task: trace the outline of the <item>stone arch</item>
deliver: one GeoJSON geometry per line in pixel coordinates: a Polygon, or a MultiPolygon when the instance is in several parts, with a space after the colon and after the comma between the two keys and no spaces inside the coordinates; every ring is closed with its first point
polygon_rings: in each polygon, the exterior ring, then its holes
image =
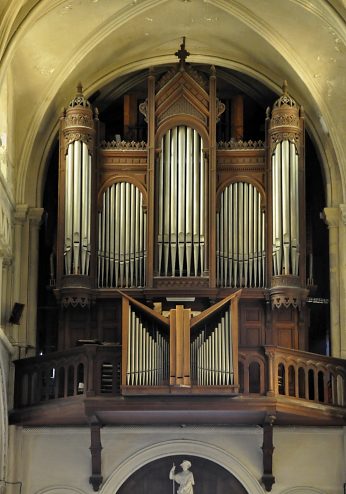
{"type": "Polygon", "coordinates": [[[134,454],[121,463],[113,472],[103,486],[100,492],[102,494],[115,494],[125,481],[140,468],[150,463],[155,460],[169,456],[177,456],[184,455],[197,456],[211,461],[222,467],[236,478],[242,485],[246,491],[252,494],[263,494],[263,489],[255,477],[237,458],[221,448],[200,441],[190,440],[173,440],[159,443],[144,449],[134,454]]]}
{"type": "Polygon", "coordinates": [[[85,491],[82,490],[74,487],[62,485],[57,485],[59,486],[53,486],[47,487],[36,492],[36,494],[85,494],[85,491]]]}
{"type": "Polygon", "coordinates": [[[313,487],[305,486],[298,486],[292,488],[286,489],[280,493],[283,494],[310,494],[308,493],[315,494],[325,494],[324,492],[320,490],[313,487]]]}

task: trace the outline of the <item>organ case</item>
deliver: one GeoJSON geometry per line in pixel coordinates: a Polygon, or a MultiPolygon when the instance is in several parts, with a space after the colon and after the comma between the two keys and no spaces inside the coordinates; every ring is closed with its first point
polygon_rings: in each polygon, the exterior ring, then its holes
{"type": "Polygon", "coordinates": [[[302,112],[285,88],[266,119],[266,142],[234,140],[217,142],[217,122],[225,107],[217,97],[217,72],[212,66],[208,79],[197,71],[180,55],[180,62],[157,80],[152,69],[148,75],[148,97],[139,107],[147,123],[147,142],[101,141],[97,114],[79,89],[61,121],[60,175],[57,287],[55,292],[60,304],[60,349],[73,345],[81,338],[97,338],[107,334],[106,341],[122,347],[122,385],[124,393],[147,389],[194,385],[203,393],[211,386],[237,388],[237,346],[253,347],[271,344],[305,349],[307,323],[306,310],[304,188],[304,124],[302,112]],[[196,323],[201,314],[239,291],[235,316],[225,309],[218,319],[207,318],[202,329],[196,323]],[[109,341],[111,320],[104,320],[102,306],[109,315],[112,304],[114,308],[114,341],[109,341]],[[180,338],[173,324],[177,317],[186,320],[180,338]],[[168,300],[172,296],[179,300],[192,299],[188,303],[173,305],[168,300]],[[163,308],[160,314],[152,309],[153,302],[159,302],[163,308]],[[143,317],[136,302],[149,308],[143,317]],[[76,310],[80,315],[78,328],[73,326],[76,310]],[[185,359],[176,361],[181,351],[185,359]]]}

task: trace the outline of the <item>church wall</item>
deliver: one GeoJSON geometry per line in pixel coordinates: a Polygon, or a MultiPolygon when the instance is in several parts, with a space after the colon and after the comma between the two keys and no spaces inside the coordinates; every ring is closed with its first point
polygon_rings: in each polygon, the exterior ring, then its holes
{"type": "MultiPolygon", "coordinates": [[[[103,481],[99,493],[104,494],[115,494],[124,481],[142,466],[160,458],[170,456],[183,455],[187,457],[199,456],[217,463],[234,475],[253,494],[265,492],[264,488],[260,483],[262,472],[262,429],[258,427],[219,428],[207,427],[152,427],[104,427],[101,432],[102,452],[102,469],[103,481]]],[[[16,451],[16,460],[11,474],[12,478],[23,482],[22,494],[77,492],[86,493],[93,492],[88,480],[91,474],[90,441],[90,432],[88,428],[18,428],[11,426],[11,451],[16,451]]],[[[308,492],[322,492],[326,494],[341,494],[343,489],[345,465],[344,448],[344,428],[274,427],[274,442],[273,473],[277,477],[271,493],[297,492],[305,487],[308,492]]],[[[197,494],[198,478],[195,478],[197,494]]],[[[15,490],[11,489],[10,494],[15,494],[15,490]]]]}

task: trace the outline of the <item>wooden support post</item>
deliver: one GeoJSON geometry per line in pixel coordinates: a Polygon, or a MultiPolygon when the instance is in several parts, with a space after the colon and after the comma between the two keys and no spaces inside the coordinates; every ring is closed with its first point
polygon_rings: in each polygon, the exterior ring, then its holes
{"type": "Polygon", "coordinates": [[[89,479],[89,483],[92,484],[94,491],[98,491],[103,480],[101,473],[101,456],[102,446],[101,442],[100,433],[101,425],[97,417],[93,416],[90,420],[91,444],[90,446],[91,458],[92,474],[89,479]]]}
{"type": "Polygon", "coordinates": [[[263,443],[262,447],[263,453],[263,471],[262,482],[265,487],[266,491],[270,492],[272,490],[272,486],[275,482],[275,478],[272,472],[272,461],[274,448],[273,443],[273,425],[276,417],[273,415],[269,415],[266,419],[263,428],[263,443]]]}
{"type": "Polygon", "coordinates": [[[136,127],[137,117],[137,99],[135,94],[132,93],[124,95],[124,136],[125,140],[137,140],[137,131],[136,127]]]}
{"type": "Polygon", "coordinates": [[[191,386],[190,353],[190,325],[191,311],[190,309],[186,309],[181,305],[177,305],[176,308],[170,311],[170,385],[191,386]]]}
{"type": "Polygon", "coordinates": [[[231,138],[234,138],[235,140],[239,140],[244,138],[244,103],[242,95],[238,94],[232,98],[231,103],[231,138]]]}

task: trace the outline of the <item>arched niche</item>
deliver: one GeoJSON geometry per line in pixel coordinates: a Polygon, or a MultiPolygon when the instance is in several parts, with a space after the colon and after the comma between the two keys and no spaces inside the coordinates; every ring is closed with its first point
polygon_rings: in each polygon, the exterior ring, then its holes
{"type": "MultiPolygon", "coordinates": [[[[227,483],[227,477],[239,490],[220,491],[220,494],[224,492],[235,494],[248,494],[263,494],[263,489],[255,477],[237,458],[220,448],[203,442],[190,440],[175,440],[162,442],[141,450],[128,458],[119,465],[115,469],[103,486],[100,492],[102,494],[123,494],[122,489],[123,485],[125,490],[126,482],[132,482],[131,478],[136,480],[136,471],[140,477],[147,467],[148,474],[151,479],[150,468],[162,465],[162,479],[166,477],[165,489],[157,492],[173,492],[172,482],[168,479],[173,460],[177,466],[177,472],[181,470],[178,465],[182,460],[187,459],[192,463],[191,470],[193,472],[196,486],[194,493],[199,493],[200,485],[197,492],[197,485],[202,477],[199,477],[202,465],[210,466],[214,472],[222,471],[227,483]]],[[[149,489],[150,494],[155,492],[149,489]]],[[[147,491],[142,489],[142,493],[147,491]]],[[[213,488],[212,492],[216,492],[213,488]]]]}
{"type": "Polygon", "coordinates": [[[247,491],[237,478],[224,468],[216,463],[207,459],[196,456],[188,455],[174,455],[155,460],[142,467],[135,472],[121,485],[116,494],[141,494],[147,492],[151,494],[159,494],[167,492],[178,492],[179,484],[169,479],[169,473],[173,464],[176,466],[175,474],[179,474],[182,470],[180,464],[187,459],[191,464],[190,472],[193,474],[194,482],[193,490],[199,494],[208,494],[212,492],[215,494],[247,494],[247,491]]]}

